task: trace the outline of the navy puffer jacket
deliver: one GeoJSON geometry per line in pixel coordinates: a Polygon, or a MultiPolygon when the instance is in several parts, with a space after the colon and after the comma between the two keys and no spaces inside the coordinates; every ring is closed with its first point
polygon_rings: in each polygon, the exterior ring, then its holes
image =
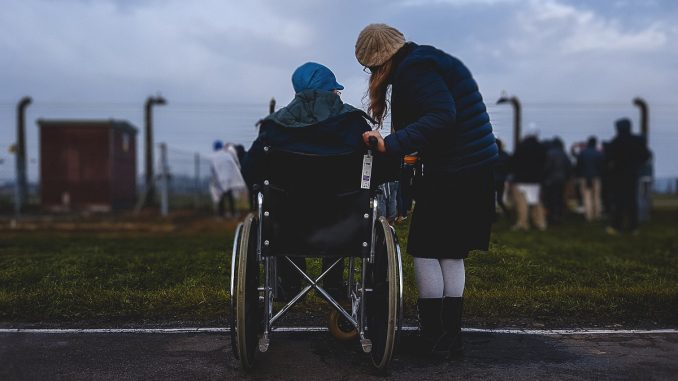
{"type": "Polygon", "coordinates": [[[394,132],[385,138],[386,152],[398,155],[420,152],[426,173],[460,173],[468,170],[489,167],[497,160],[498,150],[489,117],[477,85],[470,72],[461,61],[434,47],[407,43],[394,57],[394,69],[391,79],[392,128],[394,132]]]}

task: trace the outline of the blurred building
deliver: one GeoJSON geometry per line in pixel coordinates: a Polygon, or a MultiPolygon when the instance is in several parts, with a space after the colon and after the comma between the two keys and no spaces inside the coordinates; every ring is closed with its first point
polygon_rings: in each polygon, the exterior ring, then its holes
{"type": "Polygon", "coordinates": [[[40,129],[40,168],[41,198],[43,207],[52,210],[73,210],[106,211],[134,206],[136,198],[136,140],[137,128],[125,121],[113,120],[41,120],[37,121],[40,129]]]}

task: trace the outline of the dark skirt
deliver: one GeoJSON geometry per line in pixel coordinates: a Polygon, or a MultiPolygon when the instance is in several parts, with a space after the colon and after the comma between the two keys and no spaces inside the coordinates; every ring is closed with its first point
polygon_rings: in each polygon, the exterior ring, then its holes
{"type": "Polygon", "coordinates": [[[466,258],[471,250],[487,250],[489,246],[491,227],[494,220],[495,208],[495,194],[492,170],[488,168],[461,174],[445,175],[426,175],[418,178],[415,187],[415,203],[409,235],[407,251],[414,257],[445,259],[459,259],[466,258]]]}

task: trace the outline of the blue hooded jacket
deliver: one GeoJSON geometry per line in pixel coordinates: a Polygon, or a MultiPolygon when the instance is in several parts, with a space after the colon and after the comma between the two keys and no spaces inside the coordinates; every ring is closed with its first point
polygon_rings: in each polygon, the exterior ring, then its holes
{"type": "MultiPolygon", "coordinates": [[[[342,102],[339,96],[329,91],[317,90],[306,90],[296,94],[295,98],[290,104],[265,118],[261,123],[258,137],[253,143],[243,163],[243,175],[250,188],[264,179],[262,178],[265,152],[264,147],[269,146],[283,151],[323,156],[340,155],[367,151],[361,135],[371,129],[367,121],[372,119],[364,112],[342,102]]],[[[374,183],[378,184],[387,180],[397,177],[400,161],[396,157],[375,157],[374,183]]]]}
{"type": "Polygon", "coordinates": [[[418,151],[423,161],[426,173],[459,173],[467,170],[490,167],[498,156],[498,150],[489,117],[477,84],[469,71],[461,61],[434,47],[407,43],[394,57],[394,68],[391,78],[392,90],[391,101],[393,133],[385,138],[387,152],[397,155],[403,155],[418,151]]]}

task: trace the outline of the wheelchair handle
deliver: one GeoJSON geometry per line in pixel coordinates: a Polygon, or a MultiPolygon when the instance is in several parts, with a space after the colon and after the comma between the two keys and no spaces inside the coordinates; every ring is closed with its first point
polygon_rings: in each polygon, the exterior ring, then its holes
{"type": "Polygon", "coordinates": [[[376,137],[372,136],[371,135],[368,139],[368,147],[373,150],[377,150],[378,144],[378,140],[376,137]]]}

